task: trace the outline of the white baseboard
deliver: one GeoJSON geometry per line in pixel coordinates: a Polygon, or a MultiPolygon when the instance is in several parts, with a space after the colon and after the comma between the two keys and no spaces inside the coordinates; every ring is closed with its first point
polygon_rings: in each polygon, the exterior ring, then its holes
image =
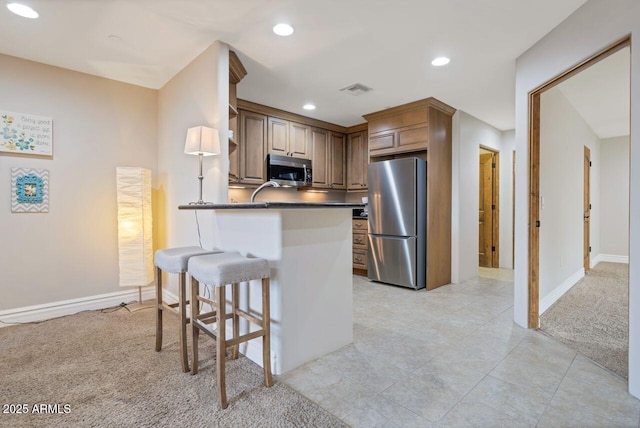
{"type": "Polygon", "coordinates": [[[620,263],[625,264],[629,264],[629,256],[625,256],[608,254],[599,254],[591,259],[590,264],[591,268],[595,267],[598,263],[603,262],[620,263]]]}
{"type": "Polygon", "coordinates": [[[550,293],[544,298],[540,300],[539,305],[539,315],[541,315],[548,309],[561,297],[575,285],[578,281],[584,277],[585,273],[584,267],[572,275],[550,293]]]}
{"type": "MultiPolygon", "coordinates": [[[[84,311],[102,309],[116,306],[124,302],[138,301],[139,295],[137,288],[132,288],[127,290],[73,299],[0,311],[0,320],[7,324],[0,323],[0,328],[6,327],[12,323],[25,323],[50,319],[73,314],[84,311]]],[[[142,287],[142,296],[143,300],[149,299],[155,297],[155,286],[142,287]]]]}

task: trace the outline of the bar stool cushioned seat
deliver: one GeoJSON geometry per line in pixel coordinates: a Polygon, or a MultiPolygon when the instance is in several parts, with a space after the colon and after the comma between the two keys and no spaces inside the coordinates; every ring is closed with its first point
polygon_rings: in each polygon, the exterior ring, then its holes
{"type": "Polygon", "coordinates": [[[198,338],[200,330],[216,340],[216,373],[220,407],[227,408],[225,366],[226,348],[232,347],[232,359],[238,358],[239,344],[262,336],[264,384],[268,387],[273,385],[270,357],[270,306],[269,285],[270,268],[267,259],[244,257],[237,252],[228,252],[221,254],[197,256],[188,260],[188,271],[191,276],[191,288],[192,374],[196,374],[198,370],[198,338]],[[239,283],[248,284],[249,280],[262,280],[262,319],[239,308],[239,283]],[[260,328],[239,337],[239,320],[240,316],[260,328]],[[199,295],[200,282],[215,287],[215,302],[199,295]],[[226,314],[226,285],[232,285],[231,313],[226,314]],[[233,322],[233,336],[230,340],[226,338],[226,321],[230,317],[233,322]],[[207,313],[200,313],[200,302],[210,305],[213,310],[207,313]],[[218,323],[217,331],[212,331],[205,326],[214,322],[218,323]]]}
{"type": "Polygon", "coordinates": [[[189,261],[188,267],[188,271],[191,276],[201,282],[213,286],[221,286],[258,279],[267,278],[270,276],[270,268],[267,260],[256,258],[250,258],[244,257],[237,252],[227,252],[213,257],[206,256],[194,258],[189,261]]]}
{"type": "Polygon", "coordinates": [[[181,247],[164,249],[156,251],[154,259],[157,273],[156,292],[156,343],[155,350],[160,351],[162,347],[162,313],[166,309],[178,314],[180,319],[180,344],[181,364],[184,372],[189,372],[186,326],[189,321],[186,308],[187,303],[186,284],[186,274],[188,266],[188,262],[191,257],[196,256],[221,253],[223,251],[217,250],[208,250],[195,246],[181,247]],[[179,287],[178,285],[179,302],[172,304],[167,304],[163,302],[162,295],[162,271],[179,274],[179,287]]]}

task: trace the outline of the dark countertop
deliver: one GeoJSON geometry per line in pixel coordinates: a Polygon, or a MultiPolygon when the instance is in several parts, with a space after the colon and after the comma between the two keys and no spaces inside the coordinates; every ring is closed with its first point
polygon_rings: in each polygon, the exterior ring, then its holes
{"type": "Polygon", "coordinates": [[[249,209],[296,209],[341,208],[353,209],[354,208],[364,208],[366,204],[360,203],[319,202],[282,202],[273,201],[269,202],[245,203],[210,204],[196,205],[181,205],[177,207],[181,210],[226,210],[249,209]]]}

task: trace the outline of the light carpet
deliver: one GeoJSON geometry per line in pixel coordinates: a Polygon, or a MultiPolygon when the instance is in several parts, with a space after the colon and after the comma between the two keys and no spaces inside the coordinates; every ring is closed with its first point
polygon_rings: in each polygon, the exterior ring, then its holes
{"type": "Polygon", "coordinates": [[[194,376],[181,371],[178,350],[178,325],[176,316],[165,315],[163,351],[155,353],[155,310],[147,309],[131,313],[124,309],[111,312],[92,311],[47,321],[40,324],[0,328],[0,404],[27,404],[28,414],[0,413],[0,426],[93,427],[103,426],[138,427],[345,427],[344,423],[314,403],[277,381],[272,388],[264,388],[262,369],[247,358],[227,359],[227,393],[229,405],[225,411],[219,408],[216,390],[214,341],[201,333],[199,374],[194,376]],[[59,404],[59,414],[32,413],[35,404],[59,404]],[[70,412],[64,413],[66,403],[70,406],[70,412]]]}
{"type": "Polygon", "coordinates": [[[628,379],[628,265],[624,264],[600,262],[582,279],[540,317],[540,327],[543,332],[557,339],[596,362],[623,377],[628,379]]]}

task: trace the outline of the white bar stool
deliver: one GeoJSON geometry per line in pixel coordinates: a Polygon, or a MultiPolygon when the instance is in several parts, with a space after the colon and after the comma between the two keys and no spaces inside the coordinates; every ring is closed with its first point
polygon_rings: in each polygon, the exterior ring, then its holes
{"type": "Polygon", "coordinates": [[[216,370],[220,408],[227,408],[225,366],[226,348],[232,347],[232,359],[238,359],[238,344],[260,337],[263,342],[263,369],[265,386],[271,387],[273,383],[270,365],[270,303],[269,286],[270,268],[267,260],[258,258],[246,258],[234,251],[221,254],[199,256],[189,259],[188,272],[191,276],[191,306],[192,350],[192,374],[198,374],[198,339],[200,330],[216,340],[216,370]],[[239,284],[257,279],[262,279],[262,320],[238,308],[239,284]],[[258,330],[239,336],[239,316],[259,326],[258,330]],[[215,302],[199,295],[199,282],[215,287],[215,302]],[[227,315],[225,293],[226,285],[232,285],[232,299],[231,312],[227,315]],[[231,340],[226,340],[226,321],[230,317],[233,321],[233,336],[231,340]],[[199,302],[208,303],[215,311],[200,314],[199,302]],[[205,325],[218,321],[217,333],[207,329],[205,325]]]}
{"type": "Polygon", "coordinates": [[[189,372],[189,367],[187,349],[187,343],[186,326],[189,321],[186,312],[186,274],[188,265],[188,261],[191,257],[200,255],[222,253],[218,250],[207,250],[200,247],[192,246],[188,247],[183,247],[164,249],[156,251],[154,259],[157,274],[156,291],[156,342],[155,349],[158,353],[162,347],[162,318],[164,309],[178,314],[180,319],[180,347],[181,363],[183,372],[189,372]],[[179,300],[177,303],[169,304],[164,303],[162,297],[162,271],[179,274],[179,284],[178,288],[179,300]]]}

